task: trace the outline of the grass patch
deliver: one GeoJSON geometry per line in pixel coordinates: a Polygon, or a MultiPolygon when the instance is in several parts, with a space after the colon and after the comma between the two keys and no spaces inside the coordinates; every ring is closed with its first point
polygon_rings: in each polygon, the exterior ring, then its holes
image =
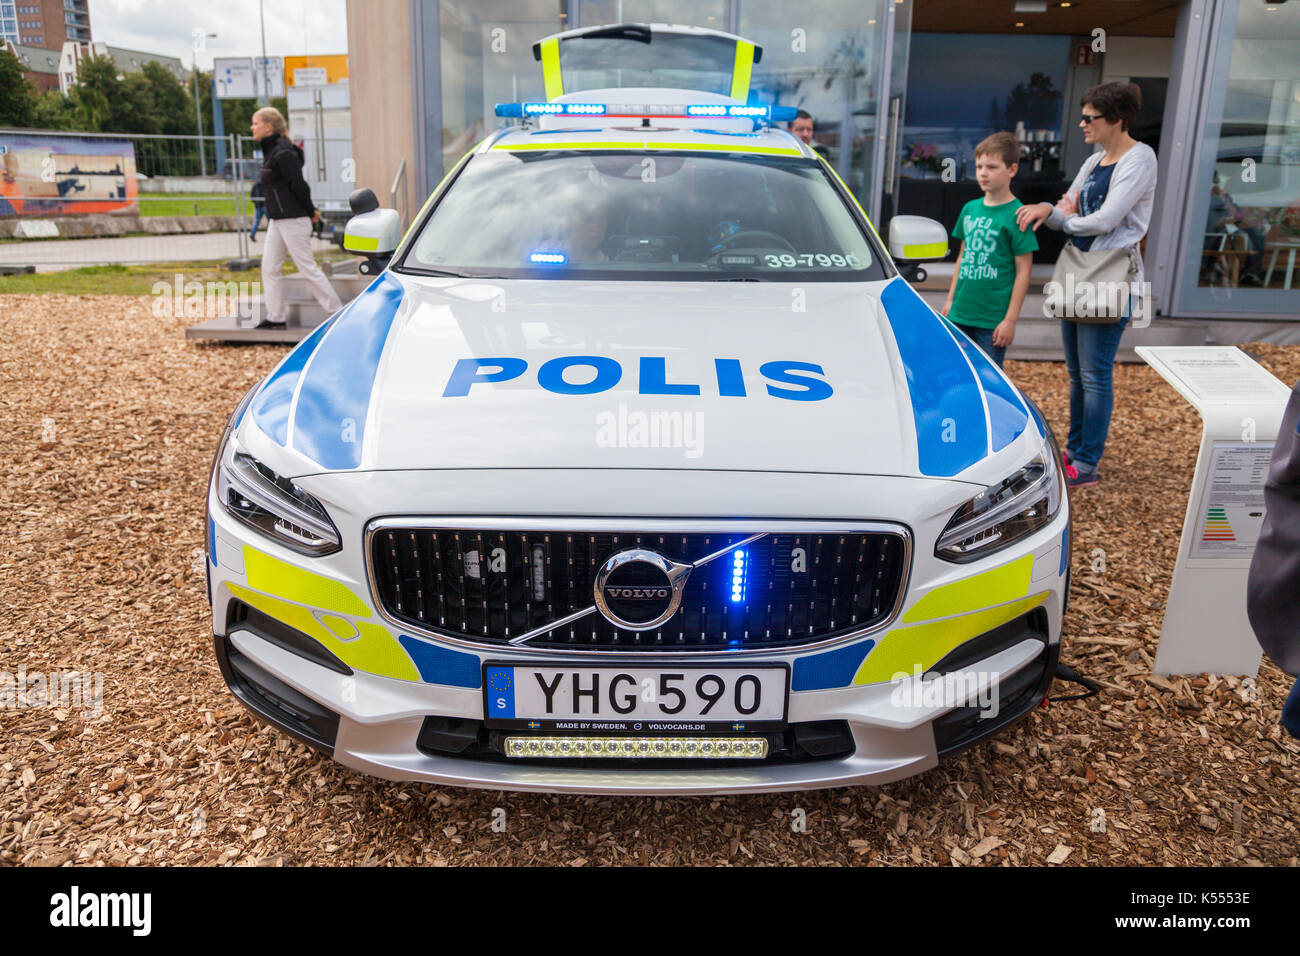
{"type": "MultiPolygon", "coordinates": [[[[238,272],[224,269],[224,260],[163,263],[140,265],[101,265],[54,272],[0,276],[0,294],[84,294],[107,295],[151,295],[156,282],[165,282],[172,288],[179,273],[182,282],[260,282],[261,274],[258,268],[238,272]]],[[[286,260],[282,274],[289,275],[297,271],[291,260],[286,260]]]]}
{"type": "MultiPolygon", "coordinates": [[[[232,194],[141,194],[138,205],[141,217],[166,216],[227,215],[237,215],[239,207],[236,196],[232,194]]],[[[245,216],[251,216],[253,212],[253,203],[245,196],[242,201],[245,216]]]]}

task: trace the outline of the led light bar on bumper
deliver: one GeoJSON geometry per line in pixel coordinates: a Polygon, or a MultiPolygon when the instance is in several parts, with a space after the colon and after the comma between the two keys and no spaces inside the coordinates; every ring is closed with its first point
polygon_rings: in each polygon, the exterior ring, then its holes
{"type": "Polygon", "coordinates": [[[513,758],[601,758],[627,759],[631,758],[714,759],[764,759],[768,753],[768,741],[764,738],[650,736],[644,737],[545,736],[512,736],[505,739],[505,756],[513,758]]]}
{"type": "Polygon", "coordinates": [[[966,502],[955,513],[936,543],[936,557],[955,562],[973,561],[995,552],[1050,523],[1060,508],[1062,490],[1057,457],[1046,443],[1038,456],[1007,478],[966,502]]]}
{"type": "Polygon", "coordinates": [[[216,479],[217,498],[227,513],[287,547],[302,553],[317,556],[333,553],[341,548],[341,537],[320,502],[287,479],[278,475],[263,463],[240,451],[232,434],[219,454],[216,479]]]}

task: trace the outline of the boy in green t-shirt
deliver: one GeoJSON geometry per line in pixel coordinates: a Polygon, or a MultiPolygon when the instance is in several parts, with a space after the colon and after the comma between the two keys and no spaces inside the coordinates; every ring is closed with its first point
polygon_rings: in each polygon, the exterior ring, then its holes
{"type": "Polygon", "coordinates": [[[943,314],[991,357],[1000,368],[1007,348],[1014,339],[1016,323],[1028,289],[1033,252],[1039,248],[1033,230],[1019,230],[1015,211],[1023,204],[1011,193],[1010,184],[1018,169],[1019,143],[1013,134],[999,131],[983,140],[976,148],[976,177],[985,195],[964,205],[952,234],[961,243],[943,314]]]}

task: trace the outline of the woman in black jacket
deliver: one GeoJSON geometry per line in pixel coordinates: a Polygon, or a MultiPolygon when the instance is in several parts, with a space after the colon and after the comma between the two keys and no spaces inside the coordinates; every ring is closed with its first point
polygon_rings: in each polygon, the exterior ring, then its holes
{"type": "Polygon", "coordinates": [[[281,270],[286,253],[292,257],[316,300],[331,315],[342,307],[339,297],[312,257],[312,224],[320,219],[320,212],[312,205],[310,189],[302,174],[304,159],[303,151],[288,138],[284,116],[273,107],[264,107],[253,113],[251,131],[262,150],[263,164],[260,176],[266,215],[269,220],[261,263],[266,314],[259,325],[281,325],[285,323],[285,306],[281,270]]]}

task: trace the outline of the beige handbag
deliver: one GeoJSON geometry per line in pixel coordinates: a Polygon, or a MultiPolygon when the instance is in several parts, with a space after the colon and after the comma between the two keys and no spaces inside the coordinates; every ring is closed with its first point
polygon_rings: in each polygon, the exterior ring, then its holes
{"type": "Polygon", "coordinates": [[[1044,311],[1049,316],[1086,324],[1110,324],[1119,322],[1129,304],[1132,282],[1139,268],[1138,247],[1083,251],[1070,242],[1063,249],[1055,265],[1052,277],[1045,289],[1044,311]]]}

